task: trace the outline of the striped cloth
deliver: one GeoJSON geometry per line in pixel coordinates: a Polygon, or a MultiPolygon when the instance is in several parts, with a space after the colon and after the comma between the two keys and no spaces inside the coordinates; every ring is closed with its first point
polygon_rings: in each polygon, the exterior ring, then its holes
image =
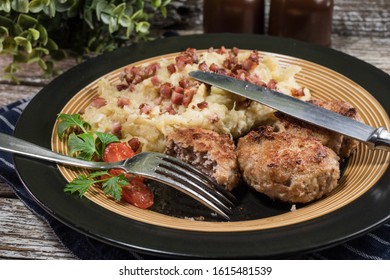
{"type": "MultiPolygon", "coordinates": [[[[0,178],[11,186],[17,195],[29,209],[47,223],[53,230],[60,240],[77,258],[101,260],[108,259],[155,259],[157,257],[124,250],[99,242],[71,229],[54,218],[43,210],[39,205],[34,202],[25,189],[19,179],[15,171],[11,154],[0,151],[0,178]]],[[[329,249],[309,254],[292,256],[291,259],[323,259],[340,260],[369,259],[373,260],[390,259],[390,222],[363,236],[329,249]]],[[[0,107],[0,132],[12,134],[17,120],[28,103],[29,99],[23,99],[4,107],[0,107]]]]}

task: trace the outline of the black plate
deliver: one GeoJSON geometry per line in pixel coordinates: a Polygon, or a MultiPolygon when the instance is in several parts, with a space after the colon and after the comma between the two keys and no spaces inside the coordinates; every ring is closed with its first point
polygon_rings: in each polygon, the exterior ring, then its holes
{"type": "MultiPolygon", "coordinates": [[[[79,199],[77,196],[63,193],[65,180],[55,165],[53,165],[15,156],[15,165],[21,179],[35,200],[56,218],[73,228],[98,240],[120,247],[134,249],[154,254],[177,257],[225,258],[287,257],[289,254],[307,252],[332,246],[358,236],[385,222],[390,216],[390,172],[389,168],[374,187],[353,202],[324,216],[301,223],[274,229],[256,231],[213,233],[178,230],[160,227],[136,221],[111,212],[87,199],[79,199]]],[[[24,111],[17,125],[15,132],[16,136],[48,148],[51,146],[51,134],[57,115],[74,94],[95,80],[113,70],[137,61],[164,54],[182,51],[189,47],[205,50],[211,46],[218,47],[223,45],[228,48],[236,46],[242,49],[254,49],[287,55],[308,60],[332,69],[353,80],[372,94],[384,108],[390,108],[390,99],[387,95],[390,88],[390,77],[376,68],[351,56],[326,48],[291,40],[254,35],[218,34],[175,37],[135,45],[108,53],[80,64],[57,78],[37,94],[24,111]]]]}

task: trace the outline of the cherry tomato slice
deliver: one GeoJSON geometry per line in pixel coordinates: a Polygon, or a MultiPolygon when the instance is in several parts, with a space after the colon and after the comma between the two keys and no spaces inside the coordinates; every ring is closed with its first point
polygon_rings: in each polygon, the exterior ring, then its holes
{"type": "Polygon", "coordinates": [[[144,209],[148,208],[152,206],[154,201],[154,196],[149,187],[144,184],[143,182],[143,178],[138,176],[133,178],[132,178],[129,185],[122,188],[122,200],[123,200],[133,205],[142,209],[144,209]]]}
{"type": "Polygon", "coordinates": [[[125,143],[121,142],[123,143],[111,143],[107,145],[104,151],[103,161],[107,162],[115,162],[124,160],[133,157],[135,154],[133,150],[125,143]]]}

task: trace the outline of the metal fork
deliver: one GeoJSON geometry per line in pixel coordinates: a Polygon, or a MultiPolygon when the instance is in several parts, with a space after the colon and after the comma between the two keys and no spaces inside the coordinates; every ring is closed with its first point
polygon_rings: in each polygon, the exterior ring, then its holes
{"type": "Polygon", "coordinates": [[[0,133],[0,150],[61,164],[80,167],[88,169],[103,170],[118,168],[122,169],[129,173],[142,176],[168,185],[190,196],[217,213],[225,219],[230,220],[229,215],[231,215],[235,204],[235,197],[222,187],[215,183],[205,175],[190,165],[176,158],[161,153],[147,152],[140,153],[124,161],[112,163],[86,161],[63,155],[29,142],[6,134],[0,133]]]}

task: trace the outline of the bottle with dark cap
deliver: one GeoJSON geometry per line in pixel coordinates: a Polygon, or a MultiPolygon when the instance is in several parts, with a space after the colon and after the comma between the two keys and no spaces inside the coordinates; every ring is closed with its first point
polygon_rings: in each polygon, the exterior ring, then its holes
{"type": "Polygon", "coordinates": [[[269,25],[268,35],[277,36],[297,39],[326,46],[331,46],[331,41],[332,21],[334,1],[332,0],[271,0],[270,6],[269,25]]]}
{"type": "Polygon", "coordinates": [[[204,0],[203,10],[204,22],[204,32],[207,33],[227,32],[236,33],[251,33],[264,34],[264,0],[204,0]]]}

